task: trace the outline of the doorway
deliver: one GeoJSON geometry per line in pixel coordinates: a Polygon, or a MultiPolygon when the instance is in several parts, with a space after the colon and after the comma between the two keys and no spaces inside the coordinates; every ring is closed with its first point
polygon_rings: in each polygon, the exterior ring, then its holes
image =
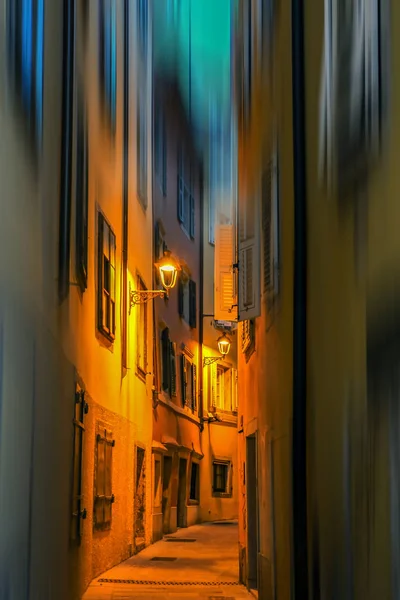
{"type": "Polygon", "coordinates": [[[163,533],[170,533],[170,509],[171,505],[170,500],[170,487],[172,468],[172,458],[168,456],[164,456],[163,465],[163,476],[162,499],[163,533]]]}
{"type": "Polygon", "coordinates": [[[145,533],[146,511],[146,495],[145,450],[137,445],[136,450],[136,469],[135,486],[134,509],[134,548],[136,553],[142,550],[145,546],[145,533]]]}
{"type": "Polygon", "coordinates": [[[179,462],[179,471],[178,494],[177,517],[177,524],[178,528],[186,527],[186,504],[187,474],[187,460],[180,457],[179,462]]]}
{"type": "Polygon", "coordinates": [[[259,542],[258,508],[257,467],[257,443],[256,434],[246,438],[246,483],[247,513],[247,582],[250,589],[258,590],[258,564],[259,542]]]}

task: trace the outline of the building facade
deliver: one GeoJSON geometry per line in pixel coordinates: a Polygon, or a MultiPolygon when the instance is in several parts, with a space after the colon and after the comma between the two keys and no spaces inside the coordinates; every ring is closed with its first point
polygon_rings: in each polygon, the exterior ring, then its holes
{"type": "MultiPolygon", "coordinates": [[[[203,454],[201,446],[201,418],[199,374],[201,367],[201,351],[199,319],[201,286],[201,232],[202,209],[201,164],[194,146],[193,135],[176,80],[155,73],[154,86],[154,251],[155,263],[168,251],[179,260],[180,266],[177,284],[166,300],[154,302],[154,358],[156,366],[153,377],[153,541],[161,538],[163,534],[199,522],[201,497],[200,482],[203,454]]],[[[154,278],[155,289],[161,285],[155,269],[154,278]]]]}
{"type": "Polygon", "coordinates": [[[92,578],[151,543],[151,503],[152,381],[148,374],[153,371],[152,316],[148,305],[131,305],[130,291],[152,287],[152,160],[151,109],[152,85],[151,2],[48,2],[33,0],[27,3],[2,2],[1,11],[1,118],[4,126],[0,167],[6,186],[3,197],[10,209],[1,225],[10,253],[10,261],[2,261],[2,282],[9,282],[2,296],[2,357],[1,398],[13,395],[18,402],[2,402],[0,512],[3,527],[1,592],[4,597],[80,598],[92,578]]]}

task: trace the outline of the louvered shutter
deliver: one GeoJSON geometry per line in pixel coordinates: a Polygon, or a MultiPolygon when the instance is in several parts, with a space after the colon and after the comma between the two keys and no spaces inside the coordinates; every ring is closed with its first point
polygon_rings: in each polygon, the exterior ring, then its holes
{"type": "Polygon", "coordinates": [[[192,370],[192,391],[193,397],[192,406],[193,410],[197,410],[197,369],[195,364],[192,364],[191,368],[192,370]]]}
{"type": "Polygon", "coordinates": [[[176,344],[169,341],[170,345],[170,395],[175,397],[176,393],[176,344]]]}
{"type": "Polygon", "coordinates": [[[177,198],[178,219],[180,223],[184,223],[184,218],[185,190],[183,174],[183,160],[182,153],[183,152],[179,151],[178,158],[178,173],[177,180],[178,200],[177,198]]]}
{"type": "Polygon", "coordinates": [[[210,381],[210,394],[211,405],[214,409],[216,407],[217,397],[217,365],[212,363],[209,367],[210,381]]]}
{"type": "Polygon", "coordinates": [[[181,318],[184,318],[184,284],[180,278],[179,277],[178,284],[178,313],[181,318]]]}
{"type": "Polygon", "coordinates": [[[233,268],[235,247],[234,240],[234,225],[217,225],[215,229],[215,268],[214,279],[215,283],[214,290],[214,315],[216,320],[230,320],[232,321],[237,319],[237,311],[235,293],[235,275],[233,268]]]}
{"type": "Polygon", "coordinates": [[[190,194],[190,235],[193,240],[195,236],[195,203],[193,194],[190,194]]]}
{"type": "Polygon", "coordinates": [[[189,284],[189,324],[191,328],[196,328],[197,324],[196,305],[196,283],[190,279],[189,284]]]}
{"type": "Polygon", "coordinates": [[[267,167],[263,174],[262,181],[262,233],[263,255],[263,288],[264,292],[269,292],[273,286],[273,266],[272,229],[272,167],[270,161],[267,167]]]}
{"type": "Polygon", "coordinates": [[[255,318],[259,316],[261,312],[260,293],[260,228],[259,201],[258,195],[250,197],[239,197],[239,280],[238,289],[239,321],[255,318]]]}
{"type": "Polygon", "coordinates": [[[232,389],[231,395],[232,401],[232,410],[233,412],[237,412],[238,408],[238,402],[237,381],[237,370],[233,368],[232,369],[231,379],[232,389]]]}
{"type": "Polygon", "coordinates": [[[162,387],[164,391],[168,391],[170,384],[170,349],[169,332],[168,328],[164,328],[161,334],[162,356],[162,387]]]}
{"type": "Polygon", "coordinates": [[[181,358],[181,399],[183,407],[186,403],[186,399],[187,379],[187,362],[186,358],[182,353],[181,358]]]}

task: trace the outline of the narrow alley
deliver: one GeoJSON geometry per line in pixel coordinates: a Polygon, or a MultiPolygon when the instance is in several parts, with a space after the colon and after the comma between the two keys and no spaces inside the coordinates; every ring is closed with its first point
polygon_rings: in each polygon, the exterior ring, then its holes
{"type": "Polygon", "coordinates": [[[204,598],[208,600],[221,599],[230,600],[254,597],[238,582],[238,527],[236,521],[223,521],[198,525],[178,530],[175,534],[166,536],[160,541],[148,547],[140,553],[106,572],[92,582],[82,600],[113,600],[149,598],[156,600],[177,598],[184,600],[204,598]]]}

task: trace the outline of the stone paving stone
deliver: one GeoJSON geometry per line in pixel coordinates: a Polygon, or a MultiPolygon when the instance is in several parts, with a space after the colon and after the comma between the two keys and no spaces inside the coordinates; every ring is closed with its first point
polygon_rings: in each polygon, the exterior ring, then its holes
{"type": "Polygon", "coordinates": [[[141,552],[108,571],[92,582],[82,600],[207,600],[216,599],[227,600],[236,599],[240,600],[253,598],[242,585],[224,585],[225,582],[237,583],[238,579],[238,538],[236,525],[221,525],[203,524],[180,530],[170,536],[177,539],[186,538],[196,539],[196,542],[169,542],[162,540],[148,547],[141,552]],[[163,582],[208,582],[212,585],[163,585],[163,582]],[[155,557],[176,557],[175,561],[165,562],[150,560],[155,557]],[[118,582],[120,579],[151,582],[147,585],[118,582]],[[114,581],[100,584],[99,579],[109,579],[114,581]]]}

